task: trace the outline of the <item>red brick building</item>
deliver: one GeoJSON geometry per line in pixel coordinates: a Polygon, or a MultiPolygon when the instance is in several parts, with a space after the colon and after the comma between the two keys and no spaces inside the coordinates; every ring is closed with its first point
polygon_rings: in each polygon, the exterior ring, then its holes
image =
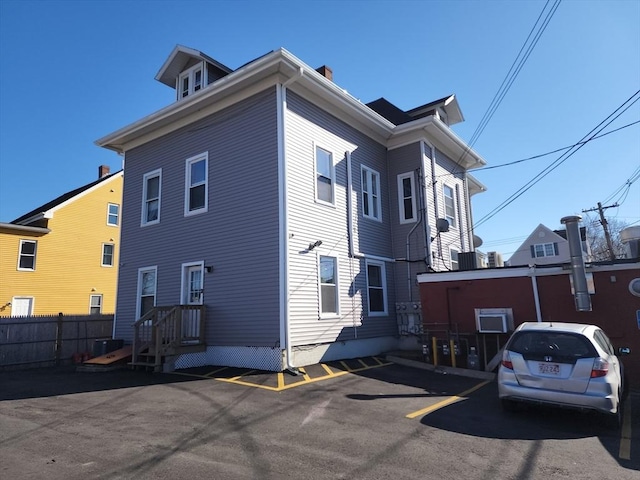
{"type": "MultiPolygon", "coordinates": [[[[623,261],[588,265],[586,268],[592,311],[577,311],[572,290],[570,266],[519,267],[418,274],[423,321],[426,342],[437,336],[439,343],[446,343],[447,339],[460,340],[460,365],[465,366],[465,356],[470,346],[476,346],[480,355],[480,367],[487,366],[508,337],[513,328],[525,321],[558,321],[597,324],[607,333],[615,347],[631,347],[631,354],[622,358],[632,387],[640,387],[640,263],[636,258],[633,262],[623,261]],[[506,333],[499,333],[501,324],[506,326],[506,333]]],[[[439,355],[443,363],[449,362],[448,356],[439,355]]]]}

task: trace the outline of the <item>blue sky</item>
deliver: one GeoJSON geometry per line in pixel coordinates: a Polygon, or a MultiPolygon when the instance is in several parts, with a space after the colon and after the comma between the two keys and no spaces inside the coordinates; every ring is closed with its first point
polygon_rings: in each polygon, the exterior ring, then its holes
{"type": "MultiPolygon", "coordinates": [[[[67,191],[95,180],[100,164],[121,169],[121,157],[94,145],[95,140],[174,102],[174,91],[153,78],[177,43],[203,51],[232,69],[281,46],[314,68],[326,64],[333,69],[335,82],[365,103],[383,96],[404,110],[455,93],[466,120],[452,128],[463,140],[470,141],[547,2],[543,1],[102,1],[0,1],[0,221],[8,222],[67,191]]],[[[598,1],[563,0],[473,148],[493,167],[571,146],[582,139],[640,89],[640,0],[598,1]]],[[[601,133],[621,129],[588,143],[526,192],[495,214],[494,209],[561,156],[562,152],[506,166],[473,173],[489,189],[471,200],[475,221],[483,221],[475,232],[484,240],[483,251],[499,250],[507,259],[538,224],[560,229],[560,218],[619,200],[620,206],[606,210],[606,215],[632,225],[640,223],[640,180],[634,181],[624,195],[614,195],[640,167],[640,122],[640,108],[637,101],[601,133]]]]}

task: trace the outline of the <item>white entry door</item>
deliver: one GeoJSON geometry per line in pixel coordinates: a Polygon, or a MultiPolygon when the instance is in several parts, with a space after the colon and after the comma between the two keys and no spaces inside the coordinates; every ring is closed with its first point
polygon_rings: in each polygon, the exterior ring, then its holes
{"type": "Polygon", "coordinates": [[[33,314],[33,297],[13,297],[11,305],[11,316],[14,317],[25,316],[29,316],[33,314]]]}
{"type": "MultiPolygon", "coordinates": [[[[185,265],[183,271],[183,304],[188,305],[203,305],[203,273],[204,269],[203,264],[196,264],[194,265],[185,265]]],[[[183,341],[197,341],[200,337],[200,310],[184,310],[182,318],[182,333],[183,341]]]]}

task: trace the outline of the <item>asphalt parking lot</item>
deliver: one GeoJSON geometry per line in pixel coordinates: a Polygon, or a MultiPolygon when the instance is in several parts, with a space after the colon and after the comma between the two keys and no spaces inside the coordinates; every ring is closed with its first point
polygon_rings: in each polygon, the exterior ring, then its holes
{"type": "Polygon", "coordinates": [[[78,372],[69,368],[0,373],[0,479],[127,479],[131,478],[294,479],[600,479],[640,479],[640,392],[632,391],[625,407],[625,424],[620,431],[611,431],[598,415],[532,407],[516,413],[503,413],[498,405],[496,382],[395,364],[383,358],[370,357],[346,362],[334,362],[307,367],[301,376],[212,367],[162,374],[125,370],[95,373],[78,372]]]}

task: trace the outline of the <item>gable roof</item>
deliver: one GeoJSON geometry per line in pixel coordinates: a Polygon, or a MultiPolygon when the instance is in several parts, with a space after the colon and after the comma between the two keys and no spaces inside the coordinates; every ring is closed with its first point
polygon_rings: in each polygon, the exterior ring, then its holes
{"type": "MultiPolygon", "coordinates": [[[[458,162],[466,169],[477,168],[486,164],[485,160],[464,142],[446,125],[434,115],[429,115],[429,106],[440,105],[451,110],[452,119],[456,118],[457,100],[452,96],[413,109],[413,120],[397,125],[393,123],[286,50],[280,48],[255,59],[210,84],[196,93],[188,96],[95,141],[96,145],[122,153],[144,144],[169,132],[212,114],[233,103],[237,102],[270,86],[287,85],[287,89],[312,99],[317,105],[389,148],[396,148],[401,142],[421,140],[426,135],[450,157],[462,159],[458,162]]],[[[158,74],[161,78],[172,63],[187,48],[178,46],[158,74]]],[[[385,101],[388,107],[393,105],[385,101]]]]}
{"type": "Polygon", "coordinates": [[[52,218],[53,212],[68,202],[79,196],[87,193],[99,185],[124,174],[122,169],[120,171],[107,175],[81,187],[75,189],[65,193],[54,199],[38,207],[10,222],[11,224],[22,225],[27,225],[30,223],[43,218],[52,218]]]}
{"type": "Polygon", "coordinates": [[[177,45],[169,56],[156,75],[155,79],[168,86],[174,88],[176,87],[176,79],[191,59],[204,60],[213,66],[217,71],[219,78],[233,72],[233,70],[198,50],[181,45],[177,45]]]}
{"type": "Polygon", "coordinates": [[[400,125],[411,121],[429,116],[435,115],[437,108],[440,107],[444,109],[448,117],[448,123],[451,125],[463,121],[463,117],[457,101],[454,94],[449,96],[430,102],[407,111],[402,110],[384,98],[380,98],[366,104],[370,108],[378,113],[396,125],[400,125]]]}

